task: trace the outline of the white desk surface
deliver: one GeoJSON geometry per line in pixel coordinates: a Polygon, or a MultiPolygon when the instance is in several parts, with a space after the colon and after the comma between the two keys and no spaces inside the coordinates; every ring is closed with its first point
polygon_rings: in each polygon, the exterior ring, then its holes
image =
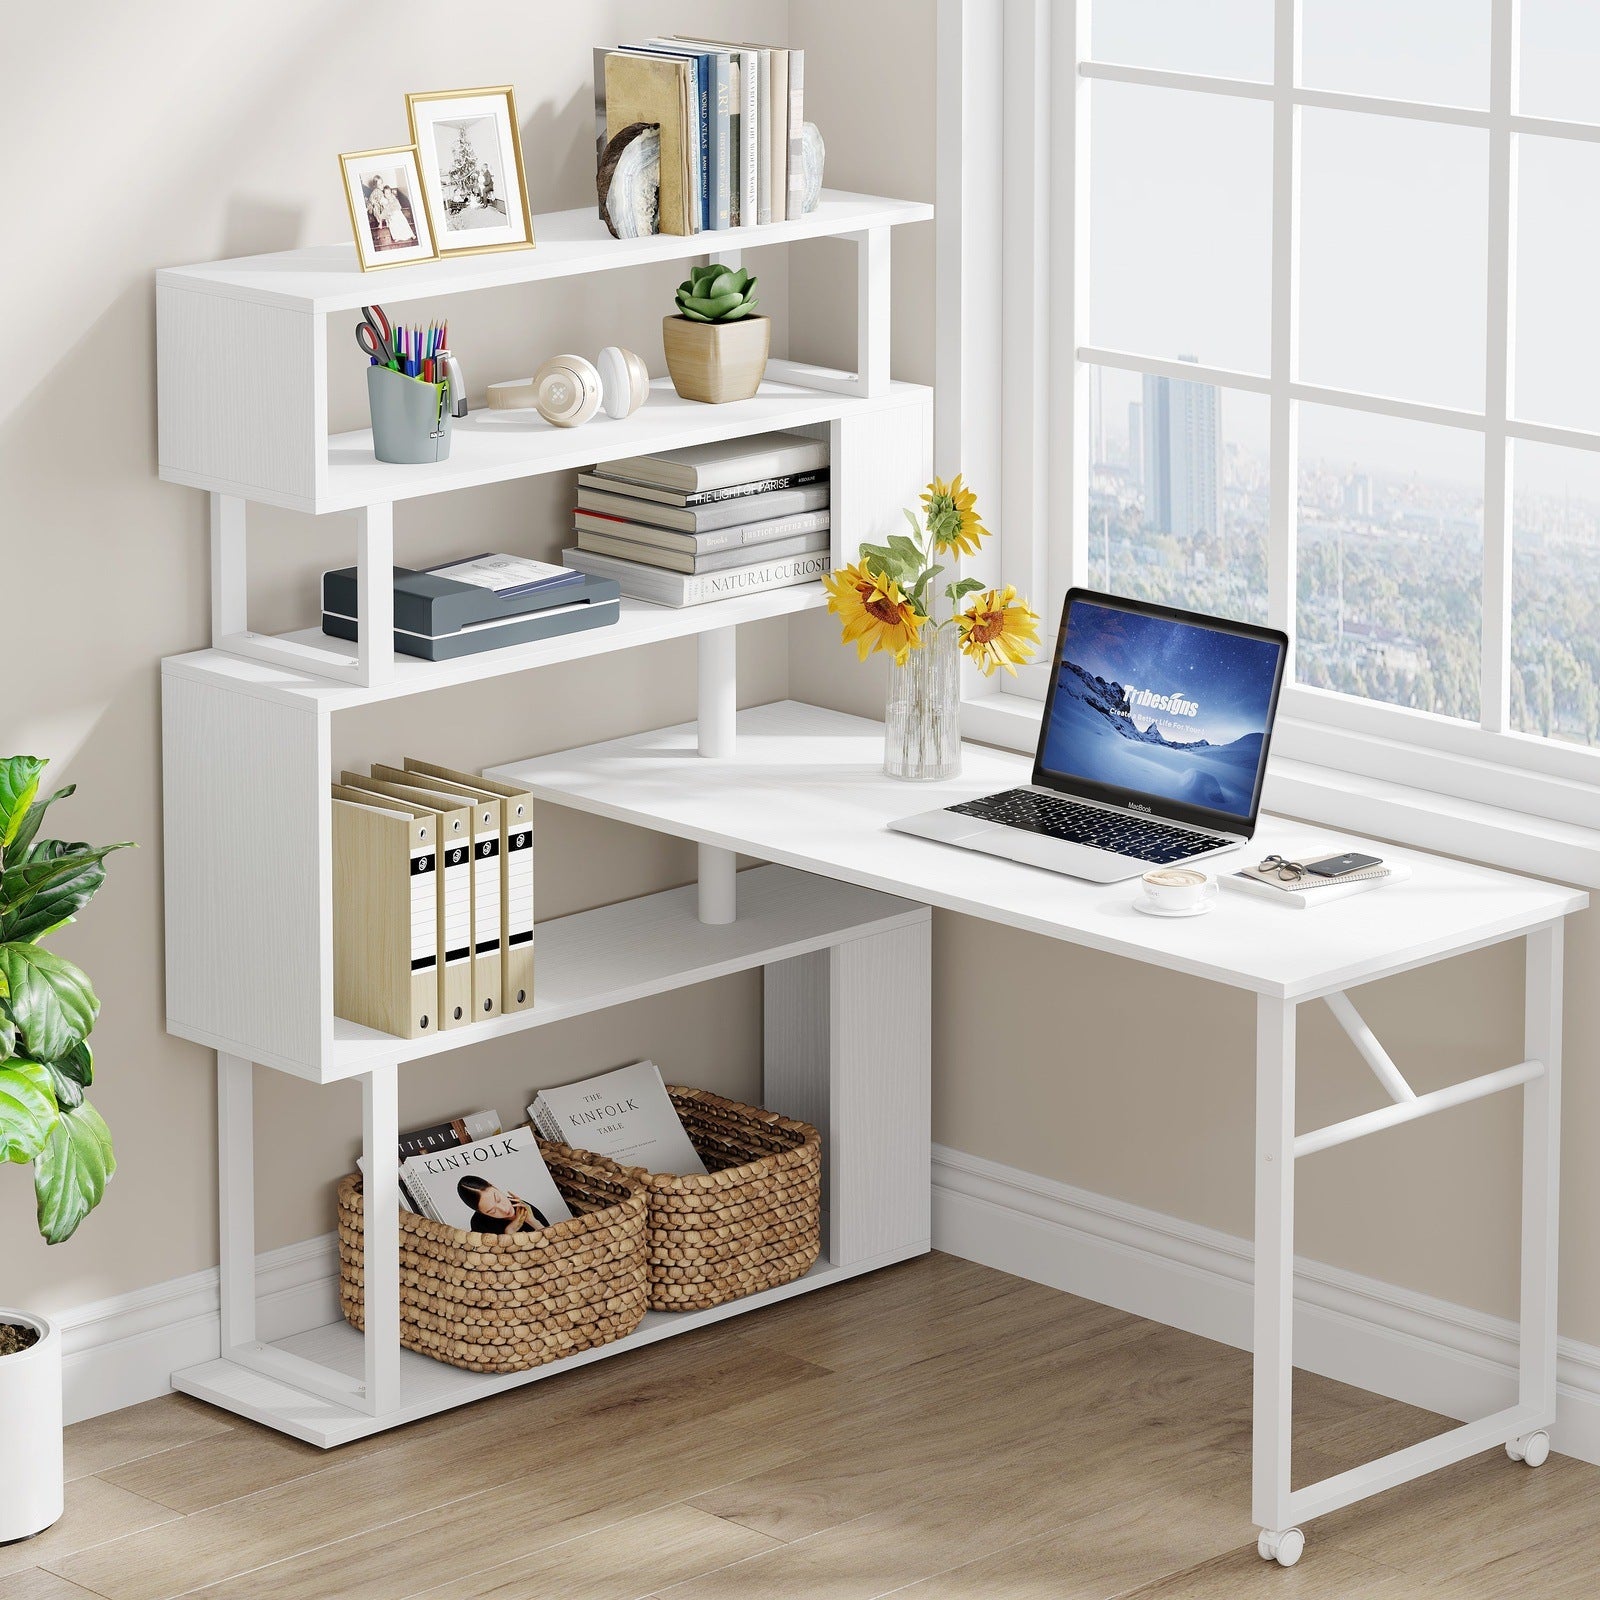
{"type": "MultiPolygon", "coordinates": [[[[1191,919],[1156,919],[1133,910],[1134,884],[1097,885],[886,830],[888,820],[1029,781],[1030,758],[967,744],[961,778],[943,784],[911,784],[882,776],[882,724],[795,702],[781,702],[740,712],[735,759],[717,762],[698,757],[694,723],[493,768],[494,776],[526,787],[543,800],[754,856],[1278,998],[1309,998],[1505,939],[1585,908],[1588,895],[1579,890],[1379,844],[1372,852],[1412,866],[1410,880],[1304,912],[1225,889],[1215,912],[1191,919]]],[[[1250,858],[1285,847],[1362,847],[1361,837],[1267,816],[1246,851],[1250,858]]],[[[1204,865],[1222,873],[1243,856],[1214,858],[1204,865]]]]}

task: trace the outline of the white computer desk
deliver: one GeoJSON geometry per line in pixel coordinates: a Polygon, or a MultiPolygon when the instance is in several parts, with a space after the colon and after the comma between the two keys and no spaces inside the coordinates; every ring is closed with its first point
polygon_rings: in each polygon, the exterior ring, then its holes
{"type": "MultiPolygon", "coordinates": [[[[1130,885],[1094,885],[885,830],[890,818],[1027,781],[1031,762],[1016,755],[968,745],[961,778],[938,785],[911,785],[882,776],[882,725],[792,701],[740,712],[730,756],[709,760],[698,753],[696,724],[662,730],[492,769],[546,801],[835,878],[1250,991],[1257,996],[1256,1076],[1253,1507],[1264,1557],[1292,1565],[1305,1542],[1296,1524],[1495,1446],[1535,1466],[1544,1459],[1555,1410],[1558,1168],[1563,919],[1588,904],[1578,890],[1382,845],[1377,853],[1412,864],[1410,881],[1303,913],[1229,892],[1210,916],[1160,921],[1133,911],[1130,885]],[[1382,1128],[1515,1086],[1523,1095],[1521,1346],[1518,1399],[1512,1407],[1297,1491],[1290,1487],[1294,1183],[1295,1161],[1382,1128]],[[1526,939],[1525,1061],[1433,1093],[1416,1096],[1344,994],[1358,984],[1514,938],[1526,939]],[[1330,1127],[1295,1133],[1295,1024],[1298,1005],[1320,999],[1328,1002],[1389,1096],[1388,1105],[1330,1127]]],[[[1267,817],[1249,849],[1254,854],[1325,838],[1330,849],[1363,842],[1349,835],[1267,817]]]]}

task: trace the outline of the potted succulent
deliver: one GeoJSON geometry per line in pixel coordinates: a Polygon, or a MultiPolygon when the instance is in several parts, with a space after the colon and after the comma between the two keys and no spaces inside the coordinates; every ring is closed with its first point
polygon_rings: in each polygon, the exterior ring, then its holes
{"type": "MultiPolygon", "coordinates": [[[[115,1166],[107,1126],[83,1095],[94,1074],[89,1038],[100,1005],[86,974],[44,946],[44,940],[71,922],[104,881],[104,857],[125,845],[96,846],[37,837],[48,805],[75,792],[71,785],[42,800],[37,793],[46,760],[20,756],[0,759],[0,1160],[33,1165],[38,1230],[51,1245],[67,1240],[99,1201],[115,1166]]],[[[59,1519],[63,1505],[61,1335],[47,1317],[6,1307],[0,1279],[0,1544],[37,1534],[59,1519]]]]}
{"type": "Polygon", "coordinates": [[[770,320],[754,314],[756,280],[742,268],[731,269],[713,264],[692,268],[690,278],[678,287],[676,298],[678,312],[663,319],[663,342],[666,364],[678,395],[686,399],[715,403],[747,399],[757,393],[770,350],[770,320]]]}

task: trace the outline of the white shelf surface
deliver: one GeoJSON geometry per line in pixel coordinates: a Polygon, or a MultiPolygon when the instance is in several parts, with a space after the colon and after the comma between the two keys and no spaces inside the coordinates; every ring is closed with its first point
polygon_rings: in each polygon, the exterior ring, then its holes
{"type": "MultiPolygon", "coordinates": [[[[409,1061],[442,1054],[659,993],[704,982],[918,922],[929,914],[921,905],[827,878],[769,865],[738,874],[738,920],[720,925],[698,921],[698,887],[690,885],[540,923],[535,930],[535,1005],[494,1019],[405,1040],[335,1016],[332,1039],[320,1072],[304,1074],[319,1082],[342,1081],[390,1060],[409,1061]]],[[[208,1045],[216,1041],[185,1030],[180,1019],[169,1019],[169,1030],[208,1045]]]]}
{"type": "MultiPolygon", "coordinates": [[[[400,1405],[380,1420],[223,1358],[172,1373],[174,1388],[312,1444],[331,1447],[546,1378],[782,1301],[926,1252],[926,1243],[867,1261],[836,1267],[824,1255],[808,1274],[793,1282],[704,1311],[649,1313],[628,1337],[528,1371],[508,1374],[474,1374],[402,1349],[399,1357],[400,1405]]],[[[363,1336],[341,1320],[277,1342],[274,1347],[320,1364],[359,1381],[364,1375],[363,1336]]]]}
{"type": "Polygon", "coordinates": [[[1157,919],[1133,910],[1133,884],[1098,885],[887,830],[890,820],[1030,782],[1028,757],[966,744],[961,777],[940,784],[908,784],[882,775],[883,725],[814,706],[783,701],[739,713],[735,757],[711,763],[696,757],[694,724],[665,729],[489,769],[543,800],[709,844],[1271,996],[1299,999],[1354,985],[1543,926],[1587,905],[1585,892],[1266,816],[1247,850],[1204,863],[1219,874],[1280,848],[1363,849],[1412,866],[1409,881],[1304,912],[1226,891],[1214,913],[1195,919],[1157,919]]]}
{"type": "Polygon", "coordinates": [[[804,386],[804,368],[774,359],[756,397],[713,405],[679,398],[669,378],[654,379],[648,401],[630,417],[613,420],[602,413],[581,428],[561,428],[545,421],[535,410],[497,411],[478,409],[453,424],[450,458],[443,462],[421,465],[390,464],[375,459],[370,429],[330,437],[326,486],[312,509],[319,515],[554,472],[582,470],[598,462],[831,421],[838,417],[904,405],[927,392],[914,384],[891,383],[882,397],[861,398],[804,386]]]}
{"type": "Polygon", "coordinates": [[[684,236],[661,235],[622,240],[612,238],[592,206],[534,216],[535,248],[451,259],[362,273],[352,242],[166,269],[158,273],[158,284],[319,314],[357,308],[377,300],[388,305],[655,262],[690,259],[716,253],[847,234],[932,219],[931,204],[824,189],[817,210],[795,221],[684,236]]]}
{"type": "MultiPolygon", "coordinates": [[[[761,620],[825,608],[827,597],[819,582],[677,609],[624,597],[616,624],[556,638],[503,648],[439,663],[396,654],[391,679],[368,688],[239,656],[217,649],[206,649],[164,659],[162,671],[306,709],[335,711],[587,658],[761,620]]],[[[306,628],[275,637],[306,647],[354,654],[354,644],[306,628]]]]}

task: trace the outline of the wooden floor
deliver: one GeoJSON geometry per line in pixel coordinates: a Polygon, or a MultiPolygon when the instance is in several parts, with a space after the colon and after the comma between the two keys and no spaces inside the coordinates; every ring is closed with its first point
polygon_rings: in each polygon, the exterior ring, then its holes
{"type": "MultiPolygon", "coordinates": [[[[1248,1513],[1250,1368],[1247,1355],[947,1257],[936,1255],[331,1452],[320,1452],[175,1395],[69,1429],[67,1514],[37,1540],[0,1548],[0,1600],[150,1600],[202,1590],[208,1599],[330,1597],[533,1600],[872,1600],[1079,1600],[1115,1596],[1227,1600],[1246,1595],[1347,1600],[1592,1597],[1600,1592],[1600,1471],[1558,1456],[1532,1471],[1495,1452],[1312,1524],[1304,1560],[1290,1572],[1260,1562],[1248,1513]]],[[[1446,1427],[1442,1419],[1311,1377],[1296,1382],[1298,1484],[1446,1427]]]]}

